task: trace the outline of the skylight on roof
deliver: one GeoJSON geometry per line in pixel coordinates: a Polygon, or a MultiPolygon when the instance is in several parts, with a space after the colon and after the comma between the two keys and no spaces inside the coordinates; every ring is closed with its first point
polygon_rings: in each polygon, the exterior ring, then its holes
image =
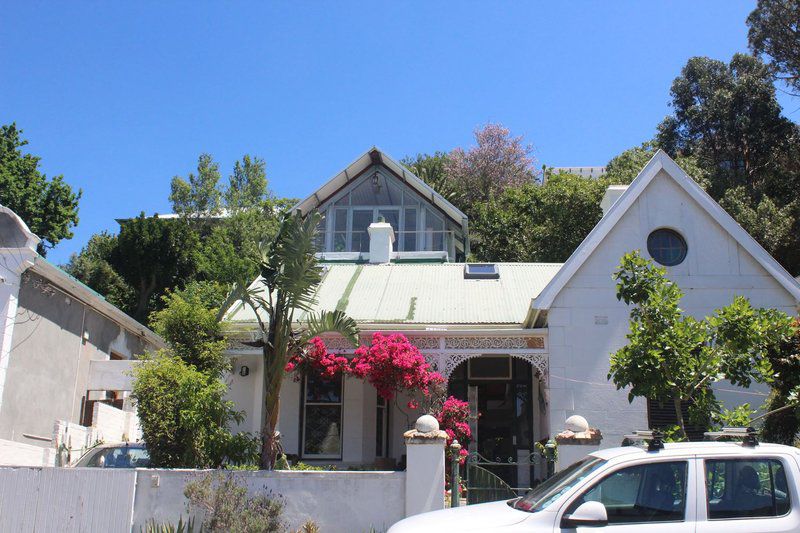
{"type": "Polygon", "coordinates": [[[466,263],[464,271],[464,279],[499,279],[499,271],[496,264],[486,263],[466,263]]]}

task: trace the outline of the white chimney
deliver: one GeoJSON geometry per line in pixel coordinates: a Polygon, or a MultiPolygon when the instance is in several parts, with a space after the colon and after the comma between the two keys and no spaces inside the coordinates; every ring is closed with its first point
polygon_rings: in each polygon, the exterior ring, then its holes
{"type": "Polygon", "coordinates": [[[375,264],[389,263],[391,259],[395,237],[391,224],[384,222],[374,222],[368,228],[368,232],[370,237],[369,252],[369,262],[375,264]]]}
{"type": "Polygon", "coordinates": [[[628,188],[628,185],[610,185],[607,189],[601,201],[601,206],[604,217],[610,209],[628,188]]]}

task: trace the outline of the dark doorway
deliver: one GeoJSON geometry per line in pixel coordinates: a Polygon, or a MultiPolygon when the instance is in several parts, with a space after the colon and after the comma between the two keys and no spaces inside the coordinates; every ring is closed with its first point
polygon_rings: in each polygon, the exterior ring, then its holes
{"type": "Polygon", "coordinates": [[[477,419],[470,422],[473,438],[469,445],[470,452],[477,452],[484,459],[493,463],[507,463],[503,465],[491,465],[486,467],[513,487],[529,484],[533,474],[528,459],[533,450],[532,380],[533,376],[531,364],[523,360],[500,355],[488,355],[468,360],[457,367],[450,376],[447,393],[470,403],[472,412],[477,414],[477,419]]]}

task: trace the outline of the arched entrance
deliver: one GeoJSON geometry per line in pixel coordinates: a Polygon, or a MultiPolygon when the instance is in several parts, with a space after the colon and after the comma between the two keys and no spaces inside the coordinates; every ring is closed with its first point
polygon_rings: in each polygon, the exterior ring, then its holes
{"type": "Polygon", "coordinates": [[[484,467],[497,475],[513,488],[525,488],[533,485],[534,480],[542,478],[544,473],[535,459],[535,442],[545,439],[546,409],[545,390],[540,372],[527,360],[507,355],[493,354],[469,358],[456,366],[450,374],[447,393],[470,403],[471,415],[470,426],[473,436],[468,448],[471,454],[477,454],[487,463],[484,467]]]}

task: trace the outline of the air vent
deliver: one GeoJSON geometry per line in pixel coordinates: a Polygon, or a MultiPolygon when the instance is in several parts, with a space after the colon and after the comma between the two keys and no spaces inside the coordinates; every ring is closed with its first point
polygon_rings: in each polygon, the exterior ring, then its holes
{"type": "Polygon", "coordinates": [[[496,264],[486,263],[465,263],[464,278],[467,279],[499,279],[500,275],[496,264]]]}

